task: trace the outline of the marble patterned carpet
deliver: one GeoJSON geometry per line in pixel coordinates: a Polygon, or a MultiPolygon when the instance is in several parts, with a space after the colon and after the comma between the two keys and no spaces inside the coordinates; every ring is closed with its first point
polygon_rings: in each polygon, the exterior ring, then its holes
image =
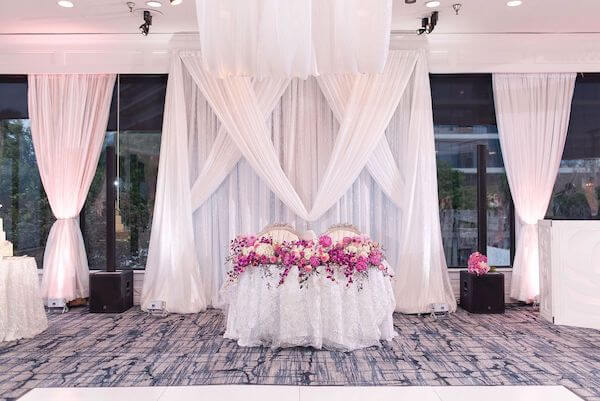
{"type": "Polygon", "coordinates": [[[65,314],[49,313],[49,329],[34,339],[0,343],[0,398],[15,399],[34,387],[79,387],[228,384],[351,385],[443,386],[448,385],[563,385],[586,400],[600,401],[600,331],[554,326],[541,320],[537,312],[529,307],[509,307],[505,315],[473,315],[461,310],[447,318],[434,320],[430,317],[395,315],[395,326],[400,335],[397,339],[380,347],[346,353],[294,348],[281,350],[261,348],[240,348],[235,342],[223,339],[224,317],[220,311],[212,310],[196,315],[150,316],[136,308],[120,315],[88,314],[85,308],[73,309],[65,314]]]}

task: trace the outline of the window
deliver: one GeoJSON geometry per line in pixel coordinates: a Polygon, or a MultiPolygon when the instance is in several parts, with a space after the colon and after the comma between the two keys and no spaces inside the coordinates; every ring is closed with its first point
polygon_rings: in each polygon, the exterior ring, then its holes
{"type": "Polygon", "coordinates": [[[600,196],[600,74],[579,74],[576,80],[567,137],[560,167],[547,212],[547,218],[558,219],[600,219],[599,207],[600,196]]]}
{"type": "Polygon", "coordinates": [[[470,253],[477,251],[487,254],[492,266],[510,266],[514,223],[510,192],[503,164],[496,123],[491,74],[432,74],[430,78],[431,84],[438,176],[438,188],[440,204],[440,217],[446,261],[449,267],[465,267],[470,253]]]}
{"type": "MultiPolygon", "coordinates": [[[[100,159],[84,206],[80,215],[80,224],[91,269],[105,269],[108,254],[116,254],[117,268],[143,268],[146,262],[154,204],[167,76],[163,75],[119,75],[115,85],[107,131],[100,159]],[[107,249],[107,220],[114,209],[116,241],[116,249],[107,249]],[[109,148],[114,149],[116,170],[115,176],[107,176],[107,156],[109,148]],[[117,194],[114,206],[107,204],[106,192],[107,182],[115,185],[117,194]]],[[[38,267],[42,268],[45,243],[54,219],[37,168],[27,111],[27,76],[0,76],[0,194],[0,213],[8,239],[13,243],[16,255],[28,255],[36,257],[38,267]]]]}
{"type": "Polygon", "coordinates": [[[145,267],[148,250],[156,187],[163,115],[167,79],[167,75],[127,75],[123,74],[118,76],[113,95],[111,110],[104,147],[86,203],[84,216],[82,224],[90,268],[105,268],[107,261],[107,214],[114,210],[115,222],[116,248],[112,250],[115,255],[117,268],[128,268],[139,269],[145,267]],[[112,147],[116,156],[116,175],[107,176],[107,147],[112,147]],[[106,182],[116,185],[116,198],[113,206],[106,203],[106,182]]]}
{"type": "Polygon", "coordinates": [[[54,220],[39,174],[36,162],[27,110],[27,76],[0,76],[0,206],[0,216],[3,220],[3,227],[7,234],[7,239],[13,243],[15,255],[27,255],[35,257],[39,267],[42,266],[44,249],[47,237],[54,220]]]}

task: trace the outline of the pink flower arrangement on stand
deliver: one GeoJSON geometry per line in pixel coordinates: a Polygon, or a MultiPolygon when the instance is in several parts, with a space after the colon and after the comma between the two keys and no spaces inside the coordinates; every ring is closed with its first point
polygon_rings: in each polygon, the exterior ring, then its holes
{"type": "Polygon", "coordinates": [[[269,237],[239,236],[230,242],[230,254],[227,259],[232,264],[232,269],[228,272],[229,280],[234,282],[242,274],[250,268],[261,266],[277,266],[280,270],[279,286],[284,283],[292,267],[298,267],[300,285],[302,286],[310,276],[317,274],[324,274],[332,281],[336,281],[336,272],[342,272],[346,278],[348,286],[359,278],[366,278],[369,269],[376,268],[386,275],[390,275],[384,263],[384,256],[383,251],[379,243],[371,240],[366,236],[346,237],[341,241],[335,243],[329,235],[322,235],[315,244],[312,240],[304,240],[276,243],[269,237]]]}
{"type": "Polygon", "coordinates": [[[478,252],[473,252],[470,256],[468,260],[468,272],[475,274],[479,276],[487,274],[490,270],[490,267],[488,263],[488,257],[478,252]]]}

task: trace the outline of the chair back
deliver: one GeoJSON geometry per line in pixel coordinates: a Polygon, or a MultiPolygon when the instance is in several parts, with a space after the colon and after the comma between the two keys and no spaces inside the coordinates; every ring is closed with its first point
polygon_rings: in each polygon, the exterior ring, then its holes
{"type": "Polygon", "coordinates": [[[300,236],[296,230],[289,224],[278,223],[268,225],[259,233],[258,237],[265,236],[270,236],[273,240],[275,242],[294,241],[298,241],[300,236]]]}
{"type": "Polygon", "coordinates": [[[328,228],[326,232],[332,239],[335,242],[341,241],[345,237],[351,237],[360,236],[361,234],[360,230],[354,225],[350,224],[337,224],[328,228]]]}

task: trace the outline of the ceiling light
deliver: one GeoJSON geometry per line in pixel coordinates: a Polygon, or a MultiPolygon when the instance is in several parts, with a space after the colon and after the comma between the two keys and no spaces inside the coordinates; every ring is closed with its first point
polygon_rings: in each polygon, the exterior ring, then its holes
{"type": "Polygon", "coordinates": [[[152,7],[161,7],[162,5],[163,4],[158,1],[147,1],[146,4],[147,6],[152,7]]]}
{"type": "Polygon", "coordinates": [[[507,2],[507,6],[512,7],[520,6],[522,3],[522,1],[520,0],[512,0],[507,2]]]}
{"type": "Polygon", "coordinates": [[[65,8],[70,8],[74,7],[74,6],[73,2],[66,0],[61,0],[57,2],[58,5],[65,8]]]}
{"type": "Polygon", "coordinates": [[[428,1],[426,4],[427,7],[432,8],[437,7],[441,4],[440,1],[428,1]]]}
{"type": "Polygon", "coordinates": [[[170,4],[174,6],[174,5],[178,5],[182,3],[183,0],[170,0],[170,4]]]}

